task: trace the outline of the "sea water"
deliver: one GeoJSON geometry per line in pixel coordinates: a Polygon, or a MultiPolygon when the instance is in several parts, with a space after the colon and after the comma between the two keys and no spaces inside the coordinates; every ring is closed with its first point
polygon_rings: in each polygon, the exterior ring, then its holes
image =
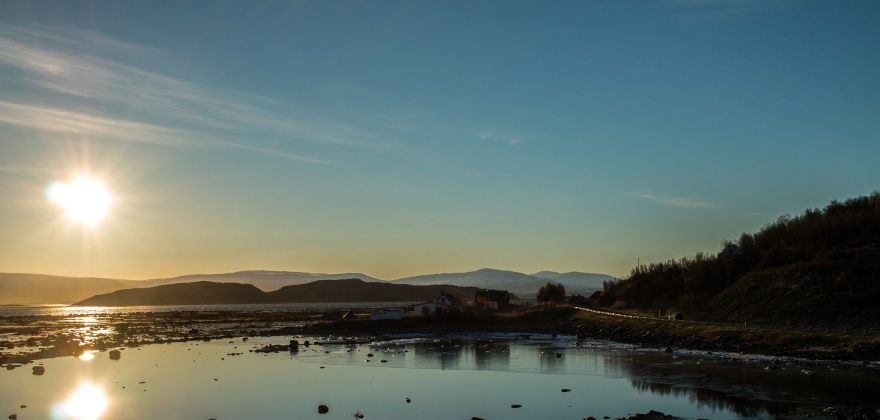
{"type": "Polygon", "coordinates": [[[150,345],[122,350],[120,360],[110,360],[109,351],[40,361],[46,373],[34,376],[31,364],[0,372],[0,416],[17,415],[19,419],[73,419],[79,406],[104,397],[106,405],[97,415],[80,413],[95,419],[349,419],[358,412],[368,419],[469,419],[474,416],[489,419],[572,419],[618,417],[655,410],[688,418],[724,419],[747,417],[771,417],[775,413],[798,409],[817,409],[829,405],[858,405],[872,401],[880,384],[876,370],[852,368],[826,369],[807,374],[797,365],[769,371],[760,363],[732,362],[728,358],[669,354],[605,342],[590,342],[580,348],[573,346],[571,337],[522,337],[492,334],[451,337],[407,336],[369,343],[369,337],[360,337],[361,344],[345,343],[346,337],[300,337],[300,343],[310,339],[334,344],[301,346],[297,352],[252,353],[268,344],[287,344],[292,337],[268,337],[150,345]],[[328,414],[318,414],[319,404],[329,407],[328,414]]]}

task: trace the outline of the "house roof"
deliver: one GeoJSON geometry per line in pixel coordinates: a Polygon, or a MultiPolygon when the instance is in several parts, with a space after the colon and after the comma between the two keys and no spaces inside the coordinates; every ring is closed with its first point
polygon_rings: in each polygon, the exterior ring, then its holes
{"type": "Polygon", "coordinates": [[[454,296],[441,292],[441,294],[438,300],[445,298],[451,304],[460,306],[461,304],[460,300],[454,296]]]}
{"type": "Polygon", "coordinates": [[[352,319],[357,318],[356,314],[351,310],[347,311],[343,317],[345,319],[352,319]]]}
{"type": "Polygon", "coordinates": [[[508,291],[494,290],[478,290],[475,294],[475,299],[479,297],[485,298],[491,302],[495,302],[505,300],[509,300],[509,295],[508,291]]]}

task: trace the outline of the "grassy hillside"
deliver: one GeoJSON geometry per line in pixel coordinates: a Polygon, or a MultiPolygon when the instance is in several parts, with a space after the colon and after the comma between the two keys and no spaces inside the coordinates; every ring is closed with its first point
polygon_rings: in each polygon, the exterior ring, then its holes
{"type": "Polygon", "coordinates": [[[628,277],[618,283],[607,283],[599,305],[652,312],[684,311],[693,319],[733,321],[756,321],[766,323],[790,323],[796,325],[878,326],[880,321],[880,194],[876,191],[870,195],[851,199],[844,202],[833,201],[823,209],[811,209],[798,216],[783,216],[753,234],[744,233],[735,241],[724,241],[721,248],[729,250],[715,255],[701,254],[688,258],[676,259],[634,268],[628,277]]]}

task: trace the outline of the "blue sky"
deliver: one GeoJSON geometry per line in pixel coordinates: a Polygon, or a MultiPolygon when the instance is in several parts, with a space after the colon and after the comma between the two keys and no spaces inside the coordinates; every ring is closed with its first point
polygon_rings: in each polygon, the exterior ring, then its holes
{"type": "Polygon", "coordinates": [[[874,191],[880,184],[880,117],[880,2],[672,0],[666,1],[551,2],[229,2],[221,3],[13,2],[0,5],[0,237],[0,271],[139,278],[252,269],[328,272],[357,271],[383,278],[493,267],[528,272],[547,270],[626,274],[639,256],[644,263],[719,248],[720,240],[758,229],[779,216],[874,191]],[[74,226],[44,197],[47,185],[82,174],[102,180],[115,199],[107,218],[99,226],[74,226]]]}

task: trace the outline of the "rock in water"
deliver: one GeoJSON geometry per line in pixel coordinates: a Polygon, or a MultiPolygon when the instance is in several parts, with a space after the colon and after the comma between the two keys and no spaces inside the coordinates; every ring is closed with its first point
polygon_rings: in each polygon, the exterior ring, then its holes
{"type": "Polygon", "coordinates": [[[118,350],[111,350],[109,353],[109,358],[112,360],[119,360],[121,357],[121,352],[118,350]]]}
{"type": "Polygon", "coordinates": [[[523,406],[518,404],[517,404],[513,404],[512,403],[511,408],[519,408],[523,406]]]}
{"type": "Polygon", "coordinates": [[[319,405],[318,410],[319,414],[325,414],[329,412],[329,407],[325,405],[319,405]]]}
{"type": "Polygon", "coordinates": [[[670,347],[666,347],[664,350],[665,353],[672,353],[673,351],[674,350],[670,347]]]}
{"type": "Polygon", "coordinates": [[[556,354],[556,358],[561,358],[562,356],[562,354],[557,352],[556,354]]]}
{"type": "Polygon", "coordinates": [[[42,366],[34,366],[32,369],[33,376],[34,375],[43,375],[45,372],[45,368],[42,366]]]}
{"type": "Polygon", "coordinates": [[[562,389],[561,392],[569,392],[572,390],[568,389],[562,389]]]}
{"type": "Polygon", "coordinates": [[[411,399],[410,398],[406,398],[406,402],[409,403],[411,402],[411,399]]]}
{"type": "Polygon", "coordinates": [[[469,420],[483,420],[485,419],[477,417],[473,417],[469,420]]]}

